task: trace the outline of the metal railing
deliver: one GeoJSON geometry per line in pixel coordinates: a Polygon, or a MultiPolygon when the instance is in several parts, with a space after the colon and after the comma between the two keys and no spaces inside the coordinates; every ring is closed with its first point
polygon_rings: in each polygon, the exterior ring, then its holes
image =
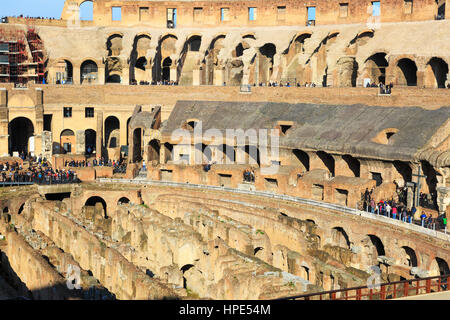
{"type": "Polygon", "coordinates": [[[225,187],[184,183],[165,181],[144,180],[120,179],[100,178],[96,181],[108,183],[106,182],[133,184],[138,184],[159,185],[195,189],[223,191],[256,196],[262,196],[268,198],[293,202],[325,209],[333,210],[341,212],[341,213],[350,214],[385,223],[437,238],[446,241],[450,241],[450,235],[440,231],[426,228],[415,224],[393,219],[387,216],[378,215],[354,208],[347,207],[342,205],[297,197],[262,191],[255,191],[225,187]]]}
{"type": "Polygon", "coordinates": [[[382,300],[393,299],[437,292],[448,291],[449,289],[448,283],[450,283],[450,275],[442,275],[431,277],[405,280],[380,284],[375,288],[370,288],[366,286],[334,290],[280,298],[275,300],[382,300]]]}

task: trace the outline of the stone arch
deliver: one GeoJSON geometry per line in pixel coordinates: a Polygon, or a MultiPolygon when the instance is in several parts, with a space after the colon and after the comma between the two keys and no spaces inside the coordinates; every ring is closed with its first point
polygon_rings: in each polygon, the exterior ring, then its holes
{"type": "Polygon", "coordinates": [[[143,152],[142,147],[144,131],[144,129],[140,128],[135,128],[133,131],[133,149],[132,162],[134,163],[139,162],[142,160],[142,156],[143,152]]]}
{"type": "Polygon", "coordinates": [[[118,205],[122,204],[126,204],[130,203],[130,199],[126,197],[121,197],[117,202],[118,205]]]}
{"type": "Polygon", "coordinates": [[[80,82],[81,84],[86,83],[97,83],[98,81],[98,67],[96,63],[92,60],[86,60],[81,64],[80,69],[80,82]]]}
{"type": "Polygon", "coordinates": [[[331,231],[331,240],[332,244],[343,248],[350,249],[351,243],[348,235],[342,227],[334,227],[331,231]]]}
{"type": "Polygon", "coordinates": [[[203,59],[202,64],[203,68],[202,73],[202,83],[207,85],[222,84],[223,80],[223,73],[221,69],[223,67],[220,62],[219,57],[220,52],[224,47],[223,42],[226,37],[226,34],[219,34],[214,37],[205,53],[204,61],[203,59]]]}
{"type": "Polygon", "coordinates": [[[93,21],[94,15],[94,11],[93,9],[94,5],[94,1],[90,0],[83,0],[85,1],[81,1],[79,5],[79,14],[80,20],[85,21],[93,21]]]}
{"type": "Polygon", "coordinates": [[[369,234],[368,236],[372,244],[376,250],[377,256],[385,256],[385,249],[384,245],[382,241],[378,236],[369,234]]]}
{"type": "Polygon", "coordinates": [[[187,264],[183,266],[180,268],[180,272],[181,270],[183,274],[183,288],[187,289],[187,280],[185,276],[184,275],[186,272],[194,267],[195,266],[191,264],[187,264]]]}
{"type": "Polygon", "coordinates": [[[85,132],[85,153],[89,155],[96,151],[96,145],[97,141],[96,136],[96,131],[92,129],[86,129],[85,132]]]}
{"type": "Polygon", "coordinates": [[[450,270],[447,262],[443,259],[439,257],[435,257],[431,263],[430,266],[429,272],[429,276],[449,275],[450,274],[450,270]]]}
{"type": "Polygon", "coordinates": [[[202,35],[191,35],[185,42],[182,50],[180,56],[177,66],[177,76],[181,85],[196,85],[200,84],[200,72],[194,75],[194,71],[200,71],[200,66],[202,59],[202,54],[200,51],[202,40],[202,35]]]}
{"type": "Polygon", "coordinates": [[[11,156],[15,152],[21,153],[22,152],[26,153],[30,152],[34,152],[34,148],[33,150],[29,149],[33,146],[30,146],[30,140],[34,135],[34,127],[33,123],[29,118],[23,117],[17,117],[8,123],[9,145],[9,153],[11,156]]]}
{"type": "Polygon", "coordinates": [[[160,140],[156,139],[152,139],[149,143],[148,162],[156,161],[158,165],[160,162],[160,154],[161,144],[160,140]]]}
{"type": "Polygon", "coordinates": [[[412,169],[410,165],[406,162],[396,160],[396,161],[393,162],[393,165],[396,170],[398,174],[400,174],[403,180],[403,183],[400,183],[400,187],[403,187],[406,183],[407,182],[411,182],[412,180],[412,169]]]}
{"type": "Polygon", "coordinates": [[[151,46],[151,36],[146,33],[140,33],[135,36],[132,50],[130,56],[130,73],[129,71],[130,79],[130,83],[136,82],[136,84],[142,81],[150,81],[151,75],[151,68],[150,66],[151,62],[147,57],[147,53],[151,46]]]}
{"type": "Polygon", "coordinates": [[[114,56],[112,57],[120,56],[120,54],[123,49],[123,43],[122,45],[123,37],[123,33],[119,32],[113,32],[108,35],[106,43],[106,47],[108,52],[108,56],[114,56]]]}
{"type": "Polygon", "coordinates": [[[97,203],[100,203],[102,206],[103,210],[103,214],[104,218],[108,218],[107,211],[107,204],[105,200],[102,197],[98,196],[92,196],[88,198],[85,203],[84,206],[96,206],[97,203]]]}
{"type": "Polygon", "coordinates": [[[266,83],[269,82],[273,73],[274,61],[274,57],[277,52],[275,44],[271,43],[267,43],[258,49],[258,53],[259,65],[258,63],[259,68],[258,72],[259,76],[258,82],[266,83]]]}
{"type": "Polygon", "coordinates": [[[299,149],[293,149],[292,152],[294,156],[292,165],[301,166],[305,171],[309,171],[310,169],[310,158],[308,154],[308,153],[299,149]]]}
{"type": "Polygon", "coordinates": [[[54,79],[53,83],[58,84],[73,83],[73,64],[70,59],[66,58],[59,58],[53,63],[54,75],[54,79]]]}
{"type": "Polygon", "coordinates": [[[60,145],[66,153],[72,153],[73,149],[76,144],[76,140],[75,133],[73,130],[69,129],[65,129],[61,132],[60,137],[60,145]]]}
{"type": "Polygon", "coordinates": [[[401,249],[402,252],[400,264],[404,266],[411,267],[417,267],[418,265],[418,259],[415,250],[408,246],[402,246],[401,249]]]}
{"type": "Polygon", "coordinates": [[[348,166],[348,167],[353,173],[355,177],[360,177],[360,161],[352,156],[350,155],[343,155],[342,158],[346,163],[348,166]]]}
{"type": "Polygon", "coordinates": [[[396,68],[396,75],[397,85],[410,86],[417,86],[417,71],[418,69],[416,64],[413,59],[406,58],[402,58],[397,61],[396,68]]]}
{"type": "Polygon", "coordinates": [[[26,202],[22,203],[18,210],[18,212],[17,212],[19,215],[22,214],[23,211],[25,207],[25,203],[26,202]]]}
{"type": "Polygon", "coordinates": [[[118,118],[114,116],[108,116],[105,120],[104,124],[105,136],[105,147],[108,148],[115,148],[120,147],[120,122],[118,118]]]}
{"type": "Polygon", "coordinates": [[[172,63],[176,63],[172,60],[176,52],[176,43],[178,39],[175,35],[170,33],[165,33],[160,39],[158,43],[157,50],[155,58],[155,62],[153,66],[153,79],[158,81],[165,80],[172,80],[176,81],[178,79],[171,79],[170,70],[172,63]],[[165,71],[164,67],[169,68],[165,71]],[[167,64],[164,66],[164,62],[167,64]]]}
{"type": "Polygon", "coordinates": [[[330,154],[326,152],[322,151],[317,151],[316,153],[318,157],[322,160],[323,164],[328,170],[332,176],[335,176],[335,161],[334,157],[330,154]]]}
{"type": "Polygon", "coordinates": [[[387,53],[383,52],[377,52],[368,57],[364,62],[364,66],[363,71],[362,78],[369,78],[371,83],[386,83],[386,69],[389,65],[388,61],[386,58],[387,53]]]}
{"type": "Polygon", "coordinates": [[[441,58],[433,57],[428,62],[426,65],[425,76],[425,87],[441,88],[445,88],[446,86],[447,77],[449,72],[449,68],[448,63],[441,58]]]}

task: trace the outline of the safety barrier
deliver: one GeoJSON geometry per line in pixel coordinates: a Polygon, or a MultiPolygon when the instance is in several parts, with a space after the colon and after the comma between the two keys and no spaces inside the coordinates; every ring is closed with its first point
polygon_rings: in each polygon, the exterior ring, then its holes
{"type": "Polygon", "coordinates": [[[437,292],[448,291],[449,289],[448,283],[450,283],[450,275],[442,275],[431,277],[405,280],[375,285],[350,288],[307,294],[276,299],[277,300],[382,300],[393,299],[437,292]]]}

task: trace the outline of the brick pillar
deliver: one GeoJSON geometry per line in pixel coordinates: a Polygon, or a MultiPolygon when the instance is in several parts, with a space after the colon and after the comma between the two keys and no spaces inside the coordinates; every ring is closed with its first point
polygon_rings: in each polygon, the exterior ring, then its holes
{"type": "Polygon", "coordinates": [[[97,120],[96,139],[96,158],[98,158],[102,157],[103,151],[103,113],[102,111],[98,111],[97,114],[97,120]]]}

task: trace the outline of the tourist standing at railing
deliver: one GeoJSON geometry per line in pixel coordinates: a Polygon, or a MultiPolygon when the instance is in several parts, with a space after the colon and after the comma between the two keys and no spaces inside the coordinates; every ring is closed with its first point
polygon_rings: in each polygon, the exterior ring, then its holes
{"type": "Polygon", "coordinates": [[[425,225],[425,221],[426,217],[427,217],[425,213],[422,213],[421,217],[420,215],[421,220],[421,224],[423,228],[425,225]]]}

